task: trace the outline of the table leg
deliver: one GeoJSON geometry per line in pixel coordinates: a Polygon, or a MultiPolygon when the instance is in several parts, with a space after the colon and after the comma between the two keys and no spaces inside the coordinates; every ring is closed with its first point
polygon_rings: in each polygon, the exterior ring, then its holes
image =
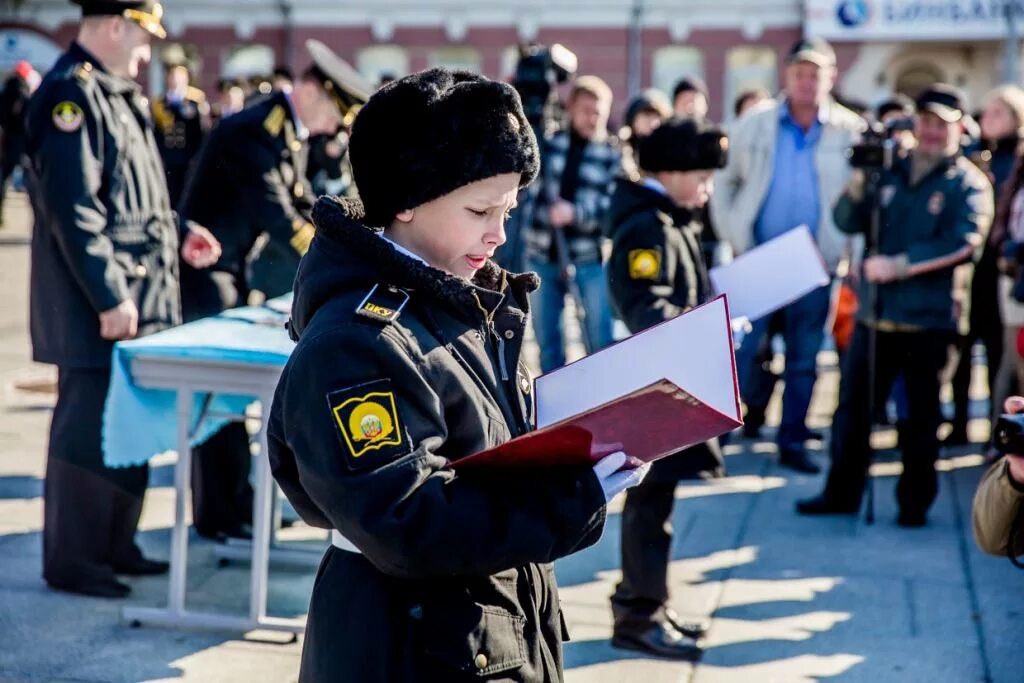
{"type": "Polygon", "coordinates": [[[273,395],[262,395],[260,399],[260,427],[258,437],[259,453],[254,462],[256,487],[254,493],[253,529],[250,594],[250,618],[255,623],[265,619],[267,600],[271,533],[270,529],[273,493],[273,485],[268,458],[267,425],[273,395]]]}
{"type": "Polygon", "coordinates": [[[169,594],[168,610],[179,615],[185,611],[185,598],[188,561],[188,528],[185,520],[186,504],[190,494],[191,480],[191,460],[190,431],[193,407],[193,394],[191,390],[179,389],[177,393],[178,457],[174,472],[175,490],[174,526],[172,531],[170,561],[169,594]]]}

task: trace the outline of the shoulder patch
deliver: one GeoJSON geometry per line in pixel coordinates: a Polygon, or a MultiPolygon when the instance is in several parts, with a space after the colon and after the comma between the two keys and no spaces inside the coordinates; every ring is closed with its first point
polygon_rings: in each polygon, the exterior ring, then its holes
{"type": "Polygon", "coordinates": [[[275,105],[266,118],[263,123],[263,127],[271,136],[276,137],[281,134],[286,118],[286,113],[283,106],[279,105],[275,105]]]}
{"type": "Polygon", "coordinates": [[[629,272],[630,278],[634,280],[653,280],[659,278],[661,271],[661,253],[654,249],[635,249],[630,251],[628,256],[629,272]]]}
{"type": "Polygon", "coordinates": [[[77,103],[70,101],[62,101],[55,106],[52,112],[52,119],[56,128],[64,132],[73,132],[78,130],[81,126],[84,119],[84,114],[82,109],[77,103]]]}
{"type": "Polygon", "coordinates": [[[411,452],[398,412],[396,401],[389,378],[371,382],[328,393],[327,400],[332,419],[338,432],[346,463],[351,470],[366,470],[386,464],[388,456],[411,452]]]}

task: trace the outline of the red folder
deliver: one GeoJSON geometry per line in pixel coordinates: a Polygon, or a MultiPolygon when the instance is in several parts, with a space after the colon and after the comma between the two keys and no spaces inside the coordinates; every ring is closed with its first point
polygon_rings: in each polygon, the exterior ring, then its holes
{"type": "Polygon", "coordinates": [[[570,419],[524,435],[496,447],[453,462],[451,466],[458,469],[489,466],[516,467],[532,467],[595,463],[608,454],[621,450],[630,456],[646,462],[654,461],[742,426],[741,422],[706,405],[668,380],[662,380],[621,398],[570,419]]]}
{"type": "Polygon", "coordinates": [[[632,457],[648,463],[741,427],[731,328],[726,297],[721,297],[539,379],[534,392],[535,412],[546,426],[497,446],[451,463],[452,468],[495,467],[539,467],[572,464],[590,464],[619,449],[632,457]]]}

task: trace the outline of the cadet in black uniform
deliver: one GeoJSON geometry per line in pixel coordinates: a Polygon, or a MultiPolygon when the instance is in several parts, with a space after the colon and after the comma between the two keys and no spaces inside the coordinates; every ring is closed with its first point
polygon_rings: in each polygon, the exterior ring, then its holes
{"type": "Polygon", "coordinates": [[[209,106],[202,90],[189,85],[189,68],[183,64],[173,64],[167,68],[167,88],[164,96],[152,102],[152,112],[158,144],[164,164],[172,208],[178,208],[189,169],[200,148],[206,131],[209,126],[209,106]]]}
{"type": "Polygon", "coordinates": [[[528,294],[538,286],[535,274],[511,275],[488,260],[505,239],[504,222],[520,188],[537,176],[538,146],[514,88],[470,73],[434,69],[390,83],[373,96],[355,120],[349,152],[361,200],[322,198],[313,212],[318,232],[296,278],[291,330],[298,343],[278,386],[268,428],[271,466],[278,482],[307,523],[337,531],[319,569],[309,612],[300,676],[304,683],[323,681],[561,681],[563,640],[566,636],[551,562],[595,543],[602,533],[607,498],[642,479],[647,467],[618,471],[628,460],[619,452],[595,465],[525,472],[452,471],[448,464],[531,429],[531,383],[519,358],[528,316],[528,294]]]}
{"type": "MultiPolygon", "coordinates": [[[[185,321],[197,320],[246,303],[252,289],[270,298],[290,292],[299,260],[306,251],[314,233],[309,217],[314,197],[306,175],[309,134],[333,133],[353,109],[369,96],[369,89],[350,68],[322,43],[310,40],[307,47],[314,62],[291,92],[275,91],[221,122],[210,134],[197,161],[181,205],[182,214],[209,227],[223,245],[223,256],[212,270],[182,269],[182,293],[185,321]]],[[[251,537],[252,489],[248,479],[250,464],[249,437],[242,422],[227,425],[194,451],[193,517],[196,530],[205,537],[251,537]]]]}
{"type": "MultiPolygon", "coordinates": [[[[688,119],[669,119],[639,142],[638,159],[641,175],[639,181],[620,180],[610,203],[612,246],[608,272],[612,306],[633,334],[675,317],[707,300],[712,293],[701,248],[699,213],[710,197],[712,170],[724,166],[727,139],[721,131],[688,119]]],[[[699,657],[706,624],[683,622],[668,605],[667,571],[671,553],[671,514],[678,479],[721,475],[725,467],[716,439],[656,462],[645,482],[628,493],[622,515],[622,558],[623,578],[612,597],[615,646],[693,661],[699,657]]]]}
{"type": "MultiPolygon", "coordinates": [[[[31,331],[34,360],[58,365],[58,398],[52,419],[44,494],[43,577],[54,588],[103,597],[124,597],[131,590],[114,575],[163,573],[168,565],[145,559],[133,541],[147,483],[147,466],[108,469],[103,463],[100,441],[102,412],[109,384],[112,342],[143,335],[180,323],[178,264],[179,227],[168,202],[167,189],[146,103],[133,79],[149,53],[151,35],[163,36],[160,5],[136,0],[106,0],[82,3],[84,16],[78,37],[45,78],[27,111],[27,144],[29,188],[35,218],[31,272],[31,331]]],[[[217,258],[217,245],[207,231],[197,228],[186,237],[182,254],[196,266],[208,265],[217,258]]]]}

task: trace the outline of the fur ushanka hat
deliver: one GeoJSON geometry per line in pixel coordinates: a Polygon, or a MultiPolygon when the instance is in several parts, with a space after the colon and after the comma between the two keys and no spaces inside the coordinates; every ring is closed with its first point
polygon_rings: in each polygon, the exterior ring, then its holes
{"type": "Polygon", "coordinates": [[[520,173],[520,187],[526,186],[536,177],[539,166],[539,153],[536,138],[525,117],[519,96],[513,87],[469,72],[435,68],[391,82],[377,91],[361,109],[352,127],[349,151],[354,179],[364,210],[364,223],[376,227],[388,226],[398,213],[438,198],[472,182],[507,173],[520,173]]]}

